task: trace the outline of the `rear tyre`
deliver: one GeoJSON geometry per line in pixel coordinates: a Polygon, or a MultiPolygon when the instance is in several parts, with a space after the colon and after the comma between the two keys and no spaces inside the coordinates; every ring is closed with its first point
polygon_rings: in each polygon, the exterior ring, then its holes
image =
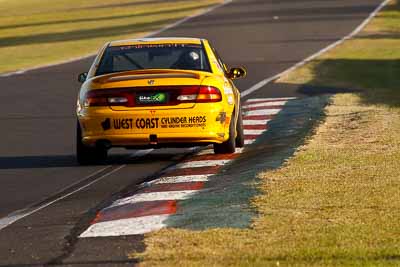
{"type": "Polygon", "coordinates": [[[215,155],[216,154],[230,154],[235,152],[235,121],[233,117],[231,119],[229,130],[229,139],[226,141],[220,144],[214,144],[213,146],[215,155]]]}
{"type": "Polygon", "coordinates": [[[236,147],[242,148],[245,144],[245,140],[243,123],[243,119],[241,107],[239,108],[238,119],[236,125],[236,140],[235,138],[236,147]]]}
{"type": "Polygon", "coordinates": [[[82,132],[78,121],[77,125],[76,144],[76,157],[78,164],[83,165],[95,164],[105,160],[107,157],[107,149],[95,147],[92,148],[87,146],[82,143],[82,132]]]}

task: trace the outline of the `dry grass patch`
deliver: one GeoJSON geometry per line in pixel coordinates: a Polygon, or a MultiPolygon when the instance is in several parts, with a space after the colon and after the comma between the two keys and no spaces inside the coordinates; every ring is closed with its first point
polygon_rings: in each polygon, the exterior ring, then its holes
{"type": "Polygon", "coordinates": [[[26,0],[22,1],[8,0],[2,0],[0,7],[0,61],[0,73],[56,62],[94,53],[106,42],[112,40],[139,37],[163,27],[187,16],[201,11],[213,5],[221,2],[223,0],[178,0],[170,1],[116,0],[26,0]]]}

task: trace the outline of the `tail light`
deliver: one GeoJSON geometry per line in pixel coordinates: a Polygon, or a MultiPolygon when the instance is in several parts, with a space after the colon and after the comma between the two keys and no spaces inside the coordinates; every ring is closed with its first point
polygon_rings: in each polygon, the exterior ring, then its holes
{"type": "Polygon", "coordinates": [[[95,90],[89,91],[86,95],[84,102],[84,107],[101,106],[134,106],[134,96],[128,92],[122,91],[117,90],[119,89],[108,89],[106,90],[95,90]]]}
{"type": "Polygon", "coordinates": [[[136,96],[143,92],[165,92],[169,95],[169,99],[168,103],[162,104],[153,104],[156,105],[177,105],[183,103],[198,103],[219,102],[223,99],[220,90],[214,87],[208,86],[175,86],[173,87],[156,87],[134,88],[110,89],[92,90],[87,92],[84,101],[84,107],[107,106],[123,106],[127,107],[144,106],[136,103],[136,96]]]}
{"type": "Polygon", "coordinates": [[[220,90],[214,87],[208,86],[189,86],[187,87],[182,87],[179,94],[175,100],[179,103],[200,103],[215,102],[219,102],[222,100],[222,96],[220,90]]]}

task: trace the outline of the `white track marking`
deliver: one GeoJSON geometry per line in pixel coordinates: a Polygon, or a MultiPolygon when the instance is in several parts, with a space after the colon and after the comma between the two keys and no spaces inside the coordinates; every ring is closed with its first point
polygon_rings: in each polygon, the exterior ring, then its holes
{"type": "Polygon", "coordinates": [[[255,110],[245,111],[245,116],[249,116],[266,115],[274,115],[278,114],[281,110],[282,109],[264,109],[260,110],[255,110]]]}
{"type": "MultiPolygon", "coordinates": [[[[189,20],[199,16],[203,15],[232,2],[232,0],[225,0],[223,3],[216,5],[212,7],[199,12],[196,14],[189,16],[186,17],[174,23],[168,25],[164,27],[159,30],[152,32],[142,37],[137,37],[138,39],[143,38],[151,37],[169,29],[177,26],[189,20]]],[[[85,59],[96,56],[96,54],[90,54],[83,56],[74,58],[58,62],[58,63],[42,65],[41,66],[24,69],[13,72],[6,73],[2,74],[0,74],[0,77],[7,77],[11,76],[18,75],[31,71],[47,68],[61,65],[85,59]]]]}
{"type": "Polygon", "coordinates": [[[163,177],[154,181],[150,182],[153,184],[169,184],[178,183],[197,182],[207,182],[212,174],[207,174],[209,175],[195,175],[181,176],[163,177]]]}
{"type": "Polygon", "coordinates": [[[268,130],[246,130],[245,128],[244,133],[246,135],[260,135],[267,131],[268,130]]]}
{"type": "MultiPolygon", "coordinates": [[[[195,154],[195,156],[211,155],[215,155],[214,150],[212,149],[204,149],[195,154]]],[[[244,148],[236,148],[235,154],[239,154],[242,153],[244,148]]]]}
{"type": "Polygon", "coordinates": [[[195,154],[197,156],[208,155],[212,155],[214,154],[214,150],[211,148],[209,149],[204,149],[195,154]]]}
{"type": "Polygon", "coordinates": [[[84,189],[110,175],[118,171],[126,166],[127,165],[121,165],[121,166],[107,173],[102,176],[83,186],[67,194],[47,203],[32,210],[19,213],[20,214],[12,214],[1,219],[0,220],[0,230],[1,230],[15,222],[34,213],[43,209],[51,205],[72,195],[84,189]]]}
{"type": "Polygon", "coordinates": [[[194,168],[203,167],[222,166],[230,162],[232,160],[203,160],[199,161],[191,161],[180,163],[176,165],[169,168],[169,170],[178,169],[194,168]]]}
{"type": "Polygon", "coordinates": [[[246,139],[245,141],[245,145],[249,145],[254,143],[256,140],[257,139],[246,139]]]}
{"type": "Polygon", "coordinates": [[[255,98],[249,99],[244,103],[248,104],[256,102],[264,102],[273,103],[275,101],[284,101],[293,100],[297,98],[295,97],[286,97],[284,98],[255,98]]]}
{"type": "Polygon", "coordinates": [[[299,62],[286,70],[273,76],[260,81],[248,89],[242,92],[240,96],[244,97],[260,89],[269,83],[296,69],[304,65],[341,44],[345,41],[351,39],[363,29],[371,20],[390,0],[385,0],[354,30],[346,36],[326,47],[322,49],[316,53],[299,62]]]}
{"type": "Polygon", "coordinates": [[[271,120],[243,120],[243,124],[244,126],[249,125],[265,125],[271,120]]]}
{"type": "Polygon", "coordinates": [[[80,236],[80,238],[99,237],[117,236],[128,235],[133,235],[144,234],[153,231],[159,230],[168,226],[164,223],[169,217],[169,215],[153,215],[151,216],[146,216],[135,218],[123,219],[104,222],[97,223],[92,225],[84,232],[80,236]]]}
{"type": "Polygon", "coordinates": [[[114,207],[128,204],[132,204],[142,202],[152,201],[173,200],[181,200],[189,198],[193,195],[201,191],[202,190],[186,190],[182,191],[174,191],[156,192],[144,193],[136,194],[130,197],[119,199],[112,203],[112,205],[104,209],[106,209],[114,207]]]}
{"type": "MultiPolygon", "coordinates": [[[[76,193],[81,191],[94,184],[127,166],[124,164],[114,169],[98,178],[83,186],[77,189],[54,200],[44,204],[38,207],[31,209],[28,208],[23,210],[17,211],[5,217],[0,219],[0,231],[5,228],[19,220],[45,208],[76,193]]],[[[103,171],[111,166],[110,165],[96,171],[82,179],[70,185],[62,190],[57,192],[57,194],[68,188],[73,186],[103,171]]],[[[136,157],[141,157],[153,151],[153,149],[149,149],[147,150],[143,150],[135,151],[135,153],[131,154],[129,158],[136,157]]]]}
{"type": "Polygon", "coordinates": [[[279,101],[275,102],[266,102],[251,104],[247,104],[242,107],[245,109],[261,107],[266,107],[279,106],[283,106],[289,101],[279,101]]]}
{"type": "Polygon", "coordinates": [[[245,148],[243,147],[239,148],[236,148],[234,155],[235,154],[240,154],[244,152],[245,148]]]}

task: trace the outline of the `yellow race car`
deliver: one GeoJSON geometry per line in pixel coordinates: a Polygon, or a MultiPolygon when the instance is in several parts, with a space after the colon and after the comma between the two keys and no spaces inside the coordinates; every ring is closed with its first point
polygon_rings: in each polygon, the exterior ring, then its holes
{"type": "Polygon", "coordinates": [[[190,38],[145,38],[140,39],[109,42],[100,50],[89,71],[80,74],[78,80],[82,83],[77,102],[77,159],[80,164],[94,163],[107,157],[108,150],[112,147],[124,147],[129,149],[192,146],[213,144],[214,152],[219,154],[235,152],[235,147],[243,147],[244,138],[239,91],[231,80],[246,76],[246,71],[242,68],[233,68],[228,70],[215,50],[206,39],[190,38]]]}

